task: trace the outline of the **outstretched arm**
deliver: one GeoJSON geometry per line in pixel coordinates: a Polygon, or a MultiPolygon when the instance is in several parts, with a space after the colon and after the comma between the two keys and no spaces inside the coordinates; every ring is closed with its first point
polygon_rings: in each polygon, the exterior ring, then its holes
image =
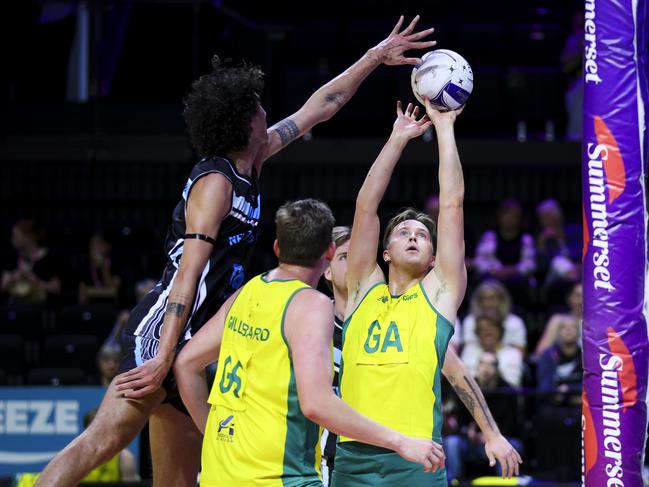
{"type": "Polygon", "coordinates": [[[353,438],[361,442],[393,450],[407,460],[421,464],[426,471],[435,470],[443,465],[445,460],[442,448],[429,439],[408,437],[392,429],[375,422],[357,412],[335,395],[331,387],[332,367],[331,352],[333,328],[333,308],[330,299],[314,290],[303,290],[294,298],[287,309],[285,321],[285,332],[293,360],[299,402],[301,410],[306,417],[337,434],[353,438]]]}
{"type": "Polygon", "coordinates": [[[455,352],[450,347],[446,353],[442,372],[466,407],[480,428],[486,440],[485,450],[490,462],[490,466],[494,466],[496,461],[500,462],[503,477],[509,477],[519,474],[519,465],[522,461],[521,457],[501,433],[491,413],[479,386],[455,352]]]}
{"type": "Polygon", "coordinates": [[[358,300],[362,298],[362,291],[375,283],[384,280],[381,270],[376,263],[377,249],[380,231],[380,224],[377,212],[379,204],[383,197],[392,175],[395,166],[409,140],[423,134],[430,124],[426,117],[417,119],[418,107],[414,108],[410,103],[404,113],[400,101],[397,106],[397,118],[394,123],[392,133],[369,171],[357,197],[348,256],[347,284],[348,288],[348,308],[355,308],[358,300]]]}
{"type": "Polygon", "coordinates": [[[269,128],[269,142],[267,150],[261,158],[265,160],[318,124],[330,119],[348,102],[368,75],[380,64],[392,65],[415,64],[420,62],[420,58],[408,58],[403,55],[405,51],[413,49],[425,49],[435,45],[435,41],[421,41],[435,30],[431,28],[418,32],[413,32],[420,17],[416,16],[405,29],[401,30],[404,19],[402,15],[399,20],[386,39],[367,51],[365,55],[342,73],[316,91],[297,112],[269,128]]]}
{"type": "Polygon", "coordinates": [[[426,99],[426,111],[436,130],[439,153],[439,202],[440,208],[438,220],[436,257],[434,269],[426,277],[423,282],[425,288],[433,298],[433,304],[450,322],[454,323],[457,310],[464,296],[467,280],[465,260],[464,224],[463,211],[464,187],[463,174],[454,134],[454,122],[463,109],[441,113],[431,105],[430,101],[426,99]]]}
{"type": "MultiPolygon", "coordinates": [[[[186,239],[184,243],[183,254],[170,291],[157,353],[154,358],[116,378],[117,391],[127,391],[128,397],[137,398],[152,393],[160,387],[170,368],[175,357],[177,344],[188,318],[194,299],[195,290],[201,274],[213,249],[213,245],[203,240],[186,239]]],[[[215,173],[203,177],[195,185],[190,195],[187,207],[187,221],[186,230],[188,234],[197,233],[216,238],[223,218],[230,210],[232,186],[223,175],[215,173]]]]}

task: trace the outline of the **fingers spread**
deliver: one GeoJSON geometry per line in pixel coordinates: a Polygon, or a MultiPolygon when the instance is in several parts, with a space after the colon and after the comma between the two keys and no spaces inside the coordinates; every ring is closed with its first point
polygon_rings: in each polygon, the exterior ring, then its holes
{"type": "Polygon", "coordinates": [[[404,16],[402,15],[401,15],[397,23],[393,29],[390,34],[391,36],[397,34],[399,31],[402,25],[404,20],[404,16]]]}
{"type": "Polygon", "coordinates": [[[425,30],[411,34],[408,38],[409,41],[416,41],[429,35],[433,33],[435,29],[434,28],[430,28],[425,30]]]}
{"type": "Polygon", "coordinates": [[[404,35],[409,35],[414,29],[420,18],[420,16],[416,15],[408,26],[402,33],[404,35]]]}
{"type": "Polygon", "coordinates": [[[407,47],[409,49],[423,49],[431,47],[436,45],[438,43],[435,41],[426,41],[424,42],[410,42],[407,47]]]}
{"type": "Polygon", "coordinates": [[[419,58],[403,58],[403,63],[406,64],[413,65],[417,65],[421,64],[422,60],[419,58]]]}
{"type": "Polygon", "coordinates": [[[409,103],[406,109],[405,115],[409,117],[411,116],[413,107],[412,103],[409,103]]]}

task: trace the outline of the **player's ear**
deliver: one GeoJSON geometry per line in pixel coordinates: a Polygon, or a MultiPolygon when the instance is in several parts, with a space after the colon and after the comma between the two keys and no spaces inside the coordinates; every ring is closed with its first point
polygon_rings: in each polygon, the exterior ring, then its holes
{"type": "Polygon", "coordinates": [[[326,280],[330,282],[332,281],[332,275],[331,266],[328,266],[325,270],[323,275],[325,279],[326,280]]]}
{"type": "Polygon", "coordinates": [[[324,256],[326,260],[330,262],[333,259],[336,247],[335,243],[333,241],[329,246],[325,252],[324,256]]]}
{"type": "Polygon", "coordinates": [[[391,260],[389,255],[389,251],[387,249],[385,250],[384,250],[382,255],[383,255],[384,262],[385,262],[388,264],[390,264],[391,260]]]}
{"type": "Polygon", "coordinates": [[[434,268],[436,259],[435,255],[433,255],[430,264],[429,269],[432,270],[434,268]]]}
{"type": "Polygon", "coordinates": [[[277,258],[278,257],[279,259],[280,254],[280,250],[278,241],[279,240],[275,239],[273,245],[273,250],[277,258]]]}

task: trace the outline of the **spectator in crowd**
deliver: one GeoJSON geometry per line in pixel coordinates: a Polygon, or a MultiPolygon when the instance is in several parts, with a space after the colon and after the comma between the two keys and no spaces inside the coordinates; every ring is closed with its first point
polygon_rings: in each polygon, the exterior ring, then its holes
{"type": "Polygon", "coordinates": [[[7,270],[2,272],[0,287],[3,294],[7,293],[9,302],[42,304],[46,302],[49,297],[61,295],[61,280],[57,270],[56,262],[48,248],[40,244],[41,234],[32,220],[20,220],[12,227],[11,243],[17,254],[14,270],[7,270]]]}
{"type": "MultiPolygon", "coordinates": [[[[503,379],[499,371],[499,365],[497,355],[491,351],[483,351],[480,355],[476,370],[476,380],[486,399],[487,404],[501,432],[515,449],[522,455],[523,447],[521,435],[518,401],[515,391],[508,382],[503,379]]],[[[460,409],[459,413],[452,414],[452,419],[448,424],[449,429],[448,436],[444,436],[444,450],[447,456],[445,465],[449,479],[460,479],[466,476],[467,465],[480,466],[485,464],[486,456],[484,445],[485,438],[475,422],[467,415],[466,410],[460,409]]],[[[493,471],[496,475],[501,476],[500,465],[496,464],[493,471]]]]}
{"type": "Polygon", "coordinates": [[[111,245],[99,234],[95,234],[90,239],[88,247],[88,254],[81,271],[79,287],[79,303],[86,304],[93,301],[117,301],[121,279],[115,275],[111,265],[111,245]]]}
{"type": "Polygon", "coordinates": [[[580,321],[576,318],[568,315],[563,315],[558,324],[558,334],[556,342],[553,346],[543,352],[537,364],[537,384],[539,392],[548,393],[556,392],[553,402],[561,404],[575,404],[579,402],[583,376],[581,348],[579,342],[580,321]]]}
{"type": "MultiPolygon", "coordinates": [[[[130,310],[124,308],[118,315],[111,331],[108,337],[103,344],[104,347],[119,348],[120,337],[127,322],[130,316],[130,310]]],[[[156,285],[156,281],[151,278],[146,278],[139,281],[135,284],[135,293],[136,303],[141,302],[144,298],[156,285]]]]}
{"type": "Polygon", "coordinates": [[[112,345],[103,345],[97,355],[98,381],[100,385],[107,388],[112,380],[117,374],[119,369],[121,350],[119,346],[112,345]]]}
{"type": "Polygon", "coordinates": [[[521,386],[524,365],[522,351],[503,342],[504,330],[502,320],[497,312],[490,311],[478,316],[476,320],[476,333],[478,341],[474,346],[464,346],[461,358],[473,376],[477,376],[479,362],[484,352],[491,352],[497,357],[499,374],[510,386],[517,387],[521,386]]]}
{"type": "Polygon", "coordinates": [[[535,356],[539,357],[547,349],[554,345],[558,337],[558,331],[561,323],[567,319],[573,319],[578,321],[579,325],[578,341],[581,343],[581,325],[583,317],[583,291],[581,283],[575,283],[569,292],[566,299],[568,306],[567,312],[560,312],[553,314],[546,325],[544,332],[537,345],[535,352],[535,356]]]}
{"type": "Polygon", "coordinates": [[[526,303],[529,297],[529,288],[534,283],[533,274],[536,269],[534,240],[529,234],[523,232],[523,212],[520,203],[514,199],[505,199],[499,205],[497,213],[497,230],[487,230],[480,238],[473,263],[473,267],[477,271],[479,280],[490,277],[494,277],[504,283],[515,298],[517,303],[526,303]]]}
{"type": "Polygon", "coordinates": [[[557,301],[556,296],[564,296],[567,289],[580,279],[581,241],[581,228],[575,225],[565,225],[563,219],[563,212],[558,202],[554,199],[546,199],[537,206],[536,211],[539,227],[536,243],[537,257],[537,268],[542,280],[541,290],[546,304],[552,304],[557,301]]]}
{"type": "Polygon", "coordinates": [[[478,342],[476,331],[476,318],[481,315],[493,313],[503,325],[504,333],[502,340],[504,344],[517,348],[524,354],[527,343],[527,333],[525,324],[521,318],[511,312],[511,297],[506,288],[498,280],[491,279],[482,282],[471,295],[470,312],[462,322],[461,335],[461,343],[466,349],[476,346],[478,342]]]}

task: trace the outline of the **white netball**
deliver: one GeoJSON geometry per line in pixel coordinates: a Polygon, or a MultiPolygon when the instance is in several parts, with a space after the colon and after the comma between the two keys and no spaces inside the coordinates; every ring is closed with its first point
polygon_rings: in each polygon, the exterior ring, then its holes
{"type": "Polygon", "coordinates": [[[411,83],[414,95],[420,103],[424,104],[423,97],[427,97],[433,104],[443,111],[456,110],[465,104],[473,89],[473,75],[471,67],[463,57],[454,51],[443,49],[427,52],[422,58],[422,62],[413,69],[411,76],[411,83]]]}

